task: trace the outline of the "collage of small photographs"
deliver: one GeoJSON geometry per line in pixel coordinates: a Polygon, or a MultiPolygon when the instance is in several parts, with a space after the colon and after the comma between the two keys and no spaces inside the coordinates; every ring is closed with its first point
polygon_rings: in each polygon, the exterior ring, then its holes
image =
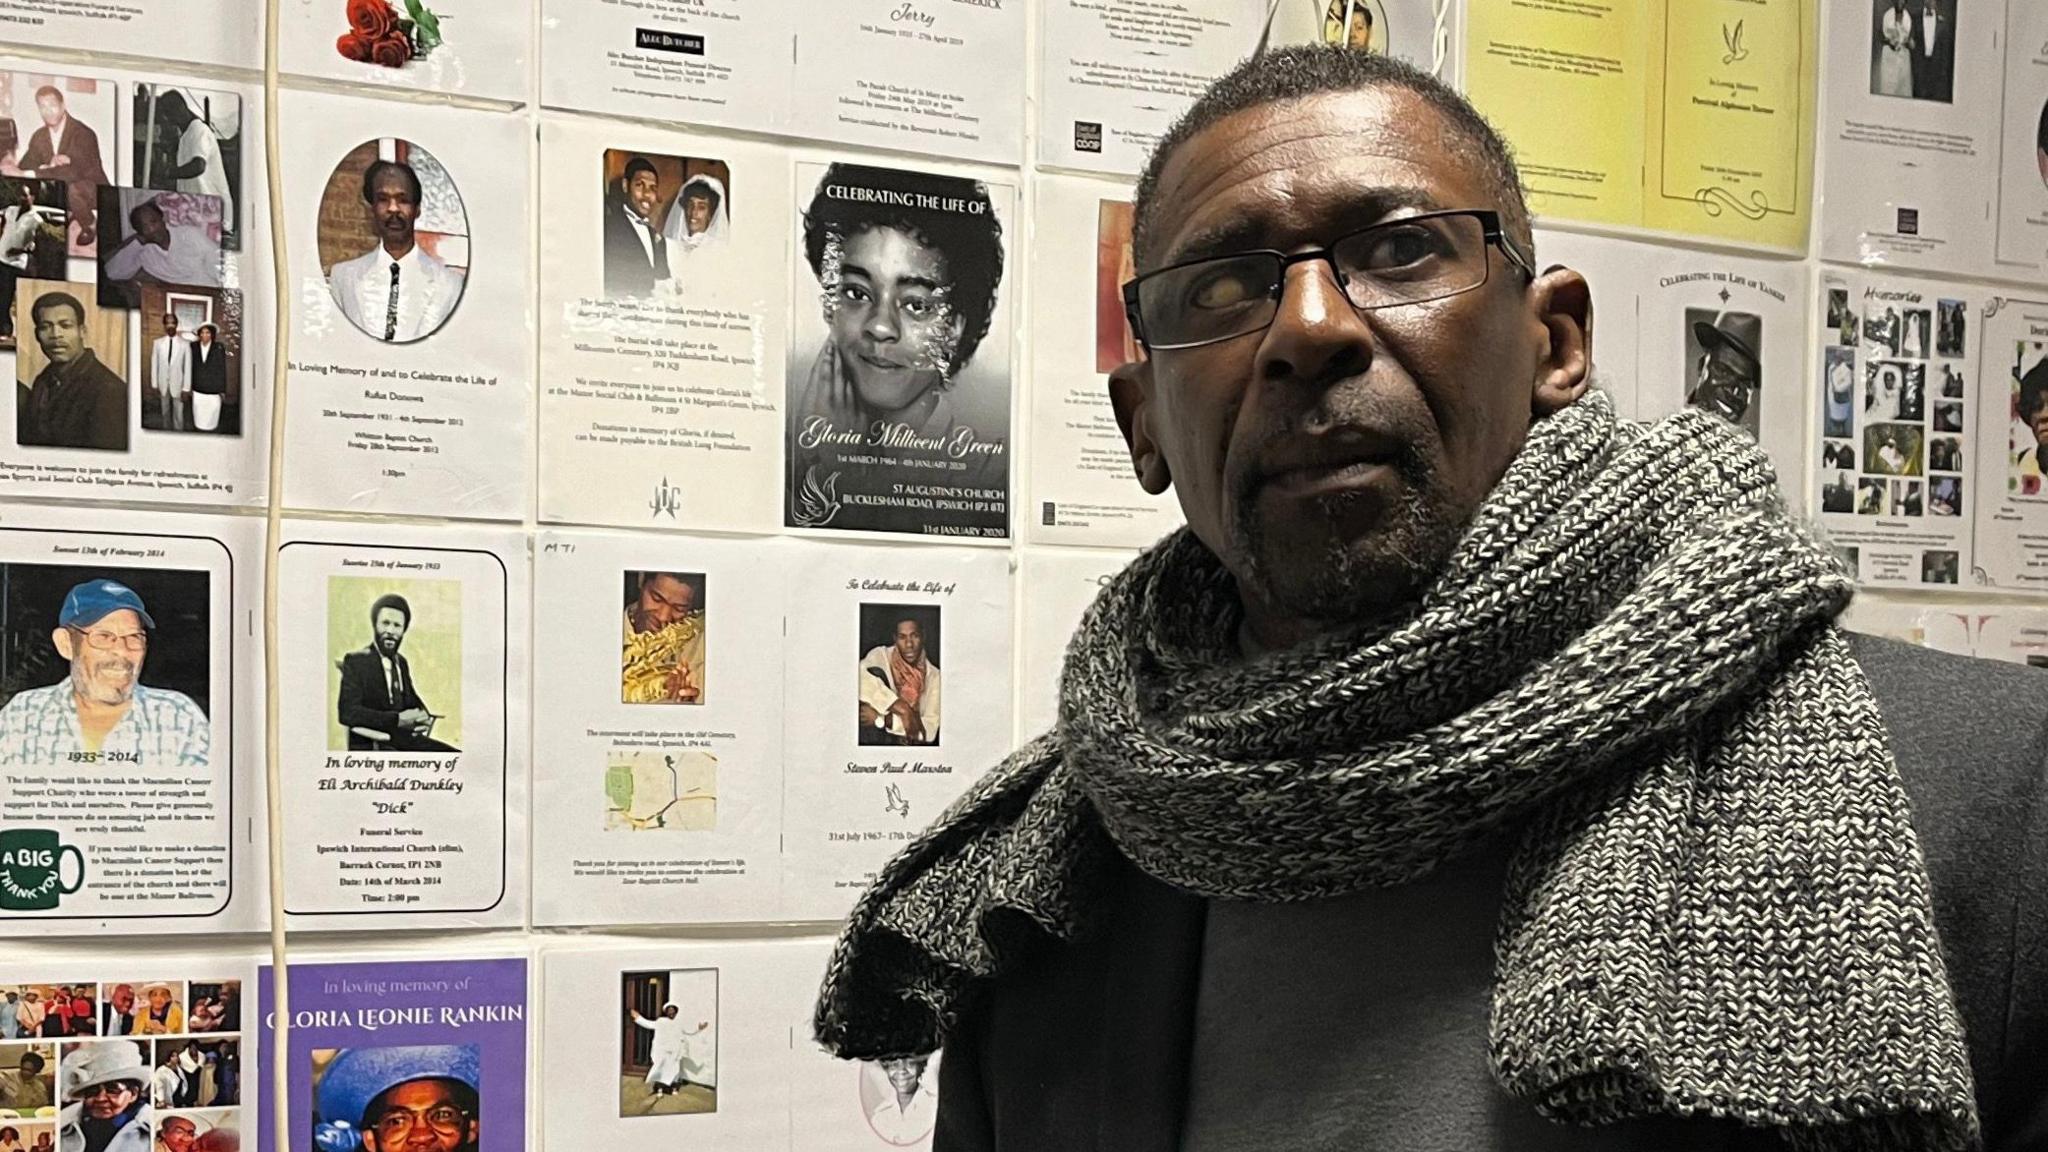
{"type": "MultiPolygon", "coordinates": [[[[1851,301],[1849,289],[1836,287],[1828,292],[1826,323],[1834,338],[1823,351],[1823,414],[1818,458],[1823,478],[1821,511],[1872,517],[1966,517],[1965,447],[1967,436],[1965,358],[1968,320],[1964,300],[1939,299],[1933,308],[1900,306],[1874,295],[1865,302],[1851,301]]],[[[1922,583],[1954,585],[1960,581],[1960,557],[1956,551],[1934,549],[1922,553],[1922,583]]]]}
{"type": "Polygon", "coordinates": [[[239,1152],[243,1094],[241,981],[138,980],[122,982],[52,982],[0,986],[0,1152],[62,1152],[90,1147],[112,1152],[239,1152]]]}
{"type": "Polygon", "coordinates": [[[241,97],[207,88],[18,72],[0,73],[0,348],[17,351],[15,445],[128,452],[137,414],[142,434],[240,436],[243,430],[242,310],[237,263],[243,239],[241,97]],[[124,100],[131,133],[125,143],[119,132],[124,100]]]}

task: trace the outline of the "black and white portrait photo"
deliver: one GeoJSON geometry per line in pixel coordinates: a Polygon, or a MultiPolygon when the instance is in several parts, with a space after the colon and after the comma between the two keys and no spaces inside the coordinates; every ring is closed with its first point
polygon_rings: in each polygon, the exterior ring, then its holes
{"type": "Polygon", "coordinates": [[[1762,319],[1753,313],[1690,308],[1685,312],[1685,351],[1689,374],[1687,404],[1715,414],[1757,436],[1760,424],[1760,414],[1762,319]]]}
{"type": "Polygon", "coordinates": [[[796,220],[798,271],[788,369],[786,524],[793,527],[995,537],[1007,535],[1009,479],[1010,317],[1006,280],[1006,223],[1013,190],[961,177],[844,164],[798,166],[798,188],[809,192],[796,220]]]}
{"type": "Polygon", "coordinates": [[[1955,71],[1956,33],[1956,0],[1872,0],[1871,94],[1947,103],[1952,103],[1955,71]]]}

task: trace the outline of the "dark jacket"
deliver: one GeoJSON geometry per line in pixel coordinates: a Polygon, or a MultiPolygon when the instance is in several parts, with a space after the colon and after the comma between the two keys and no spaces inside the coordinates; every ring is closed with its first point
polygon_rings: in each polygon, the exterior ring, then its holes
{"type": "Polygon", "coordinates": [[[401,689],[398,699],[393,701],[382,660],[372,646],[346,654],[342,659],[340,686],[337,701],[337,718],[346,729],[361,727],[381,732],[393,738],[388,744],[362,737],[351,731],[348,737],[348,750],[379,750],[402,745],[399,714],[410,709],[427,710],[417,693],[411,670],[402,653],[393,656],[400,673],[401,689]]]}
{"type": "Polygon", "coordinates": [[[128,428],[129,409],[127,384],[96,357],[88,348],[64,370],[53,364],[46,365],[30,386],[17,386],[17,445],[44,446],[126,451],[129,443],[128,428]]]}
{"type": "MultiPolygon", "coordinates": [[[[605,293],[607,297],[644,297],[652,294],[656,280],[667,276],[666,268],[661,269],[658,277],[656,267],[650,260],[627,216],[626,210],[618,200],[607,197],[604,219],[604,261],[605,293]]],[[[658,227],[652,229],[652,236],[659,254],[665,247],[658,227]]]]}
{"type": "MultiPolygon", "coordinates": [[[[1971,660],[1855,635],[1851,642],[1885,717],[1930,875],[1935,916],[1967,1037],[1988,1152],[2048,1150],[2048,771],[2048,675],[2028,668],[1971,660]]],[[[1007,975],[969,1001],[946,1044],[935,1152],[1177,1152],[1185,1104],[1207,903],[1152,879],[1119,859],[1086,929],[1065,946],[1043,941],[1007,975]]],[[[1775,1136],[1714,1121],[1668,1123],[1689,1125],[1686,1146],[1740,1152],[1783,1149],[1775,1136]]],[[[1497,1152],[1494,1148],[1415,1141],[1400,1152],[1497,1152]]],[[[1647,1129],[1633,1149],[1662,1152],[1677,1143],[1647,1129]]],[[[1342,1129],[1342,1117],[1318,1116],[1319,1148],[1342,1129]]],[[[1267,1146],[1278,1150],[1311,1146],[1274,1131],[1267,1146]]],[[[1286,1023],[1249,1019],[1247,1028],[1284,1029],[1286,1023]]],[[[1571,1147],[1577,1130],[1562,1129],[1555,1147],[1571,1147]]],[[[1470,1059],[1484,1062],[1483,1042],[1470,1059]]]]}
{"type": "Polygon", "coordinates": [[[1937,4],[1935,25],[1932,31],[1933,49],[1931,56],[1927,50],[1929,38],[1924,0],[1913,0],[1909,5],[1913,20],[1913,42],[1910,47],[1913,84],[1916,98],[1946,102],[1952,100],[1955,14],[1948,3],[1937,4]]]}
{"type": "Polygon", "coordinates": [[[192,391],[199,394],[224,395],[227,391],[227,352],[220,342],[216,341],[209,349],[195,341],[190,350],[191,380],[192,391]]]}

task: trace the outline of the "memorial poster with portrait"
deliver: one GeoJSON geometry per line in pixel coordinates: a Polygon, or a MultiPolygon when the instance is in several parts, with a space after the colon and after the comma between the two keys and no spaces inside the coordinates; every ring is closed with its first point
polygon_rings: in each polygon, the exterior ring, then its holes
{"type": "Polygon", "coordinates": [[[767,532],[780,524],[781,413],[788,309],[786,264],[790,167],[785,154],[761,144],[549,115],[542,123],[542,198],[552,224],[541,232],[539,507],[542,520],[767,532]]]}
{"type": "Polygon", "coordinates": [[[0,968],[0,1008],[15,1024],[0,1040],[0,1145],[29,1152],[71,1146],[83,1127],[77,1120],[123,1121],[120,1128],[140,1134],[140,1147],[187,1152],[233,1152],[258,1129],[255,1049],[259,1027],[253,1002],[244,1010],[244,995],[253,995],[256,967],[253,949],[230,946],[200,955],[161,949],[123,953],[61,946],[17,949],[0,968]]]}
{"type": "Polygon", "coordinates": [[[1142,356],[1124,312],[1121,288],[1135,273],[1131,247],[1132,209],[1127,185],[1045,174],[1036,180],[1036,243],[1032,249],[1032,330],[1057,336],[1037,343],[1026,403],[1031,450],[1023,465],[1026,490],[1020,533],[1030,542],[1135,547],[1151,544],[1182,521],[1173,493],[1149,495],[1139,485],[1109,397],[1109,372],[1142,356]]]}
{"type": "Polygon", "coordinates": [[[1110,580],[1136,557],[1135,553],[1120,549],[1031,548],[1024,551],[1020,559],[1017,611],[1021,622],[1016,659],[1018,671],[1018,743],[1050,731],[1058,719],[1059,686],[1067,648],[1085,613],[1110,580]]]}
{"type": "Polygon", "coordinates": [[[445,525],[434,528],[293,521],[279,552],[281,598],[277,621],[283,700],[280,735],[284,797],[284,906],[297,927],[328,929],[511,925],[522,923],[525,890],[527,542],[518,530],[445,525]]]}
{"type": "Polygon", "coordinates": [[[1016,234],[1013,187],[974,175],[807,161],[797,162],[792,279],[792,330],[788,353],[783,524],[793,528],[995,539],[1009,535],[1015,269],[1009,256],[1016,234]]]}
{"type": "Polygon", "coordinates": [[[183,0],[174,6],[135,1],[98,3],[56,2],[49,0],[0,0],[0,31],[15,44],[88,52],[108,52],[181,61],[189,65],[246,67],[263,56],[261,21],[252,18],[250,0],[183,0]]]}
{"type": "Polygon", "coordinates": [[[806,543],[786,567],[791,595],[786,623],[786,698],[812,701],[807,708],[787,710],[784,740],[786,875],[783,912],[790,919],[835,919],[843,915],[881,866],[1012,748],[1011,588],[1007,554],[993,550],[931,547],[913,550],[806,543]],[[834,685],[844,685],[837,700],[820,696],[834,685]]]}
{"type": "Polygon", "coordinates": [[[528,99],[533,37],[533,0],[280,0],[280,58],[283,72],[363,85],[381,85],[403,90],[441,92],[520,103],[528,99]]]}
{"type": "Polygon", "coordinates": [[[792,1003],[806,986],[814,997],[828,954],[828,943],[819,939],[686,942],[590,938],[542,951],[541,994],[545,1006],[540,1076],[555,1089],[542,1116],[542,1140],[548,1146],[759,1148],[816,1147],[790,1140],[796,1051],[810,1046],[809,1035],[792,1031],[792,1003]]]}
{"type": "MultiPolygon", "coordinates": [[[[379,960],[295,956],[288,967],[290,1044],[285,1071],[288,1096],[281,1104],[275,1097],[275,1050],[265,1043],[257,1065],[265,1116],[282,1107],[288,1116],[291,1149],[342,1152],[434,1147],[477,1152],[523,1152],[528,1146],[529,963],[525,957],[379,960]]],[[[258,973],[260,1017],[267,1034],[276,1017],[275,968],[265,963],[258,973]]],[[[276,1145],[275,1124],[265,1123],[255,1147],[265,1152],[287,1152],[276,1145]]]]}
{"type": "Polygon", "coordinates": [[[832,4],[803,6],[796,27],[796,75],[804,80],[801,98],[792,101],[792,133],[854,146],[900,149],[983,163],[1016,165],[1022,157],[1028,6],[996,0],[837,0],[832,4]]]}
{"type": "Polygon", "coordinates": [[[1992,233],[1983,227],[1995,188],[1996,128],[2002,94],[1999,44],[2004,22],[1983,6],[1947,0],[1863,0],[1829,6],[1825,14],[1824,77],[1826,107],[1821,144],[1825,155],[1819,254],[1828,259],[1963,274],[1983,273],[1990,266],[1992,233]]]}
{"type": "Polygon", "coordinates": [[[1825,270],[1817,286],[1822,317],[1808,361],[1817,381],[1818,433],[1808,449],[1816,463],[1811,498],[1830,539],[1850,560],[1863,584],[1956,586],[1975,568],[1973,525],[1981,492],[1975,474],[1972,409],[1979,401],[1975,332],[1982,306],[1982,290],[1956,284],[1825,270]]]}
{"type": "Polygon", "coordinates": [[[766,132],[787,131],[795,82],[794,39],[799,20],[817,17],[817,7],[733,0],[540,0],[543,30],[540,54],[542,102],[544,106],[659,121],[766,132]]]}
{"type": "Polygon", "coordinates": [[[0,254],[15,271],[0,282],[0,349],[16,352],[15,382],[0,405],[0,494],[239,506],[264,502],[268,395],[247,382],[270,367],[266,348],[244,348],[243,333],[269,325],[268,269],[239,259],[245,238],[267,239],[263,219],[240,202],[243,161],[261,164],[260,152],[243,155],[242,89],[190,85],[140,73],[90,73],[31,61],[0,61],[0,254]]]}
{"type": "Polygon", "coordinates": [[[261,524],[225,517],[102,509],[84,526],[75,511],[14,506],[0,514],[0,674],[6,697],[0,704],[0,923],[10,935],[246,931],[261,923],[262,803],[249,774],[261,751],[260,678],[251,672],[256,653],[239,624],[259,596],[261,524]]]}
{"type": "Polygon", "coordinates": [[[2048,266],[2048,6],[2018,0],[2008,7],[2004,80],[2004,117],[1997,181],[1997,230],[1996,275],[2038,284],[2048,266]]]}
{"type": "Polygon", "coordinates": [[[1975,472],[1978,496],[1974,513],[1977,582],[1998,588],[2027,590],[2048,587],[2048,542],[2048,445],[2048,296],[1991,295],[1975,317],[1977,370],[1981,374],[1976,415],[1964,425],[1975,428],[1975,472]]]}
{"type": "Polygon", "coordinates": [[[525,172],[530,138],[524,120],[516,115],[293,91],[283,97],[283,114],[295,124],[284,160],[285,217],[293,268],[296,327],[292,340],[290,435],[286,446],[285,501],[296,508],[517,519],[526,507],[529,397],[532,385],[527,248],[531,227],[525,172]]]}
{"type": "Polygon", "coordinates": [[[776,917],[782,889],[784,572],[795,546],[791,541],[544,530],[536,541],[534,599],[548,625],[536,634],[534,663],[535,809],[551,816],[535,823],[533,838],[533,920],[542,925],[645,924],[757,920],[776,917]]]}
{"type": "Polygon", "coordinates": [[[1472,0],[1466,12],[1463,74],[1468,95],[1513,145],[1533,210],[1542,215],[1686,234],[1794,251],[1804,250],[1812,196],[1817,0],[1709,0],[1586,7],[1522,5],[1511,0],[1472,0]]]}

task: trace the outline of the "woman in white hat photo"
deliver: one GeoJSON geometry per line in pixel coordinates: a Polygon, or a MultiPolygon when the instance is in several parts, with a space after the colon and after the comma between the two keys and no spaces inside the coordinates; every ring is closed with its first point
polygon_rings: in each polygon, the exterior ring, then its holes
{"type": "Polygon", "coordinates": [[[59,1152],[151,1152],[153,1111],[147,1090],[151,1075],[139,1044],[129,1041],[103,1041],[78,1045],[65,1058],[65,1105],[59,1117],[59,1152]]]}

